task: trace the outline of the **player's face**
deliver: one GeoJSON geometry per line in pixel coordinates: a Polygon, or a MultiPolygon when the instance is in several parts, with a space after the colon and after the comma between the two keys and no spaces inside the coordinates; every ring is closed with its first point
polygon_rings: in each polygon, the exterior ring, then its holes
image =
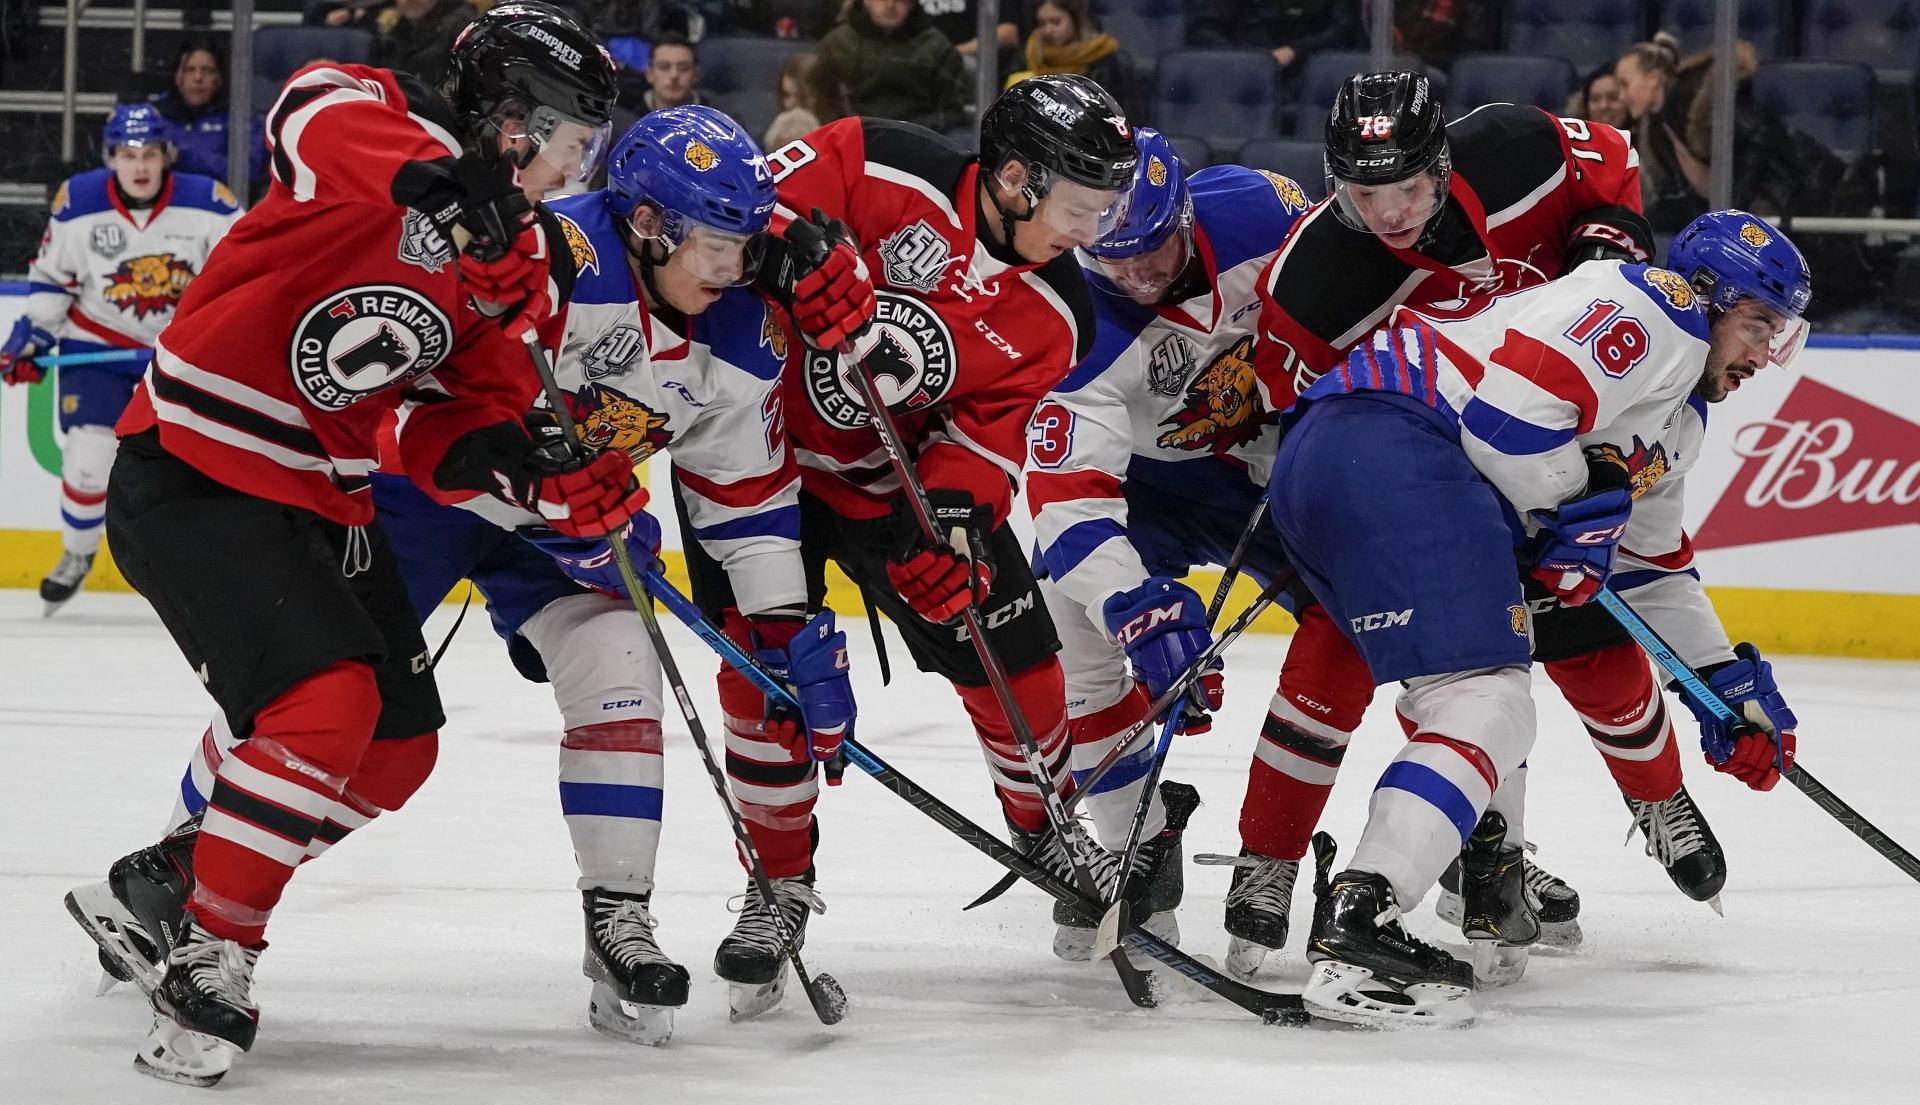
{"type": "Polygon", "coordinates": [[[1155,249],[1134,257],[1119,260],[1095,259],[1096,269],[1118,289],[1139,305],[1152,306],[1160,302],[1164,294],[1186,266],[1191,255],[1189,232],[1176,232],[1155,249]]]}
{"type": "Polygon", "coordinates": [[[1057,180],[1039,201],[1030,219],[1016,225],[1015,247],[1022,257],[1032,263],[1045,263],[1072,249],[1089,247],[1124,219],[1125,209],[1119,191],[1094,189],[1071,181],[1057,180]]]}
{"type": "Polygon", "coordinates": [[[1397,249],[1410,249],[1416,244],[1428,221],[1438,210],[1440,198],[1437,182],[1431,173],[1423,172],[1409,179],[1382,185],[1367,185],[1343,182],[1340,186],[1343,198],[1355,214],[1384,244],[1397,249]]]}
{"type": "MultiPolygon", "coordinates": [[[[697,315],[717,301],[726,288],[747,283],[756,275],[764,240],[762,235],[739,235],[693,223],[683,239],[652,270],[653,288],[668,306],[688,316],[697,315]]],[[[660,239],[662,220],[658,211],[648,206],[638,207],[629,221],[629,232],[657,256],[668,246],[660,239]]]]}
{"type": "Polygon", "coordinates": [[[606,125],[596,127],[549,114],[548,109],[536,109],[533,120],[510,118],[500,120],[499,133],[500,151],[520,166],[517,181],[527,199],[533,203],[571,183],[584,183],[597,167],[606,148],[609,129],[606,125]]]}
{"type": "Polygon", "coordinates": [[[130,198],[142,201],[152,199],[163,186],[168,159],[165,147],[158,145],[121,145],[113,150],[109,162],[120,188],[130,198]]]}
{"type": "Polygon", "coordinates": [[[1696,393],[1710,403],[1722,400],[1768,364],[1788,365],[1804,340],[1806,323],[1797,319],[1789,320],[1770,308],[1752,300],[1744,300],[1714,320],[1711,326],[1709,354],[1696,393]]]}

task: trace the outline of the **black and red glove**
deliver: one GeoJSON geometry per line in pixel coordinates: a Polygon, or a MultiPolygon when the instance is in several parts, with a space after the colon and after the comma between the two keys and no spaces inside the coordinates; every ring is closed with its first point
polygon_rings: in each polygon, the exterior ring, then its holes
{"type": "Polygon", "coordinates": [[[601,537],[620,529],[642,512],[648,504],[649,494],[635,477],[631,458],[622,450],[606,450],[585,463],[537,475],[523,504],[541,516],[554,530],[573,537],[601,537]]]}
{"type": "Polygon", "coordinates": [[[984,603],[992,587],[993,566],[985,553],[984,529],[992,523],[991,509],[978,505],[967,492],[929,488],[927,494],[941,541],[929,542],[908,513],[901,514],[903,527],[911,527],[899,551],[885,565],[889,581],[903,600],[919,615],[930,622],[942,624],[958,619],[966,608],[984,603]]]}
{"type": "Polygon", "coordinates": [[[511,337],[519,338],[551,316],[554,306],[549,290],[551,251],[539,224],[535,208],[523,193],[511,160],[470,152],[457,159],[406,162],[396,174],[390,189],[395,201],[424,214],[437,232],[457,253],[457,271],[480,313],[498,319],[511,337]]]}
{"type": "Polygon", "coordinates": [[[507,336],[518,339],[547,321],[555,310],[549,290],[551,256],[543,229],[536,223],[530,223],[502,249],[476,239],[460,254],[459,275],[481,314],[498,318],[507,336]]]}
{"type": "Polygon", "coordinates": [[[802,338],[815,348],[834,351],[867,329],[877,308],[872,280],[846,225],[815,208],[809,219],[795,219],[783,232],[784,261],[772,270],[773,293],[789,306],[802,338]]]}

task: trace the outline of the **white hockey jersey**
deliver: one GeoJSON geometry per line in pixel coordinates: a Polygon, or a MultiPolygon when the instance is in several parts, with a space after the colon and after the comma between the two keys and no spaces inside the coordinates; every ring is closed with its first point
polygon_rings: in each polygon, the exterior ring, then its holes
{"type": "Polygon", "coordinates": [[[1615,461],[1627,471],[1635,502],[1611,583],[1619,591],[1633,590],[1635,606],[1694,667],[1734,658],[1692,563],[1692,548],[1682,523],[1684,477],[1703,444],[1707,404],[1694,394],[1706,363],[1709,335],[1706,307],[1683,277],[1666,269],[1620,262],[1590,262],[1548,285],[1468,302],[1455,310],[1399,308],[1390,324],[1302,395],[1305,401],[1346,390],[1394,391],[1420,399],[1458,426],[1460,443],[1474,464],[1532,529],[1528,511],[1551,509],[1586,492],[1590,452],[1615,461]]]}
{"type": "MultiPolygon", "coordinates": [[[[807,595],[799,548],[799,476],[785,430],[777,382],[788,351],[786,334],[768,302],[748,288],[731,288],[679,332],[639,304],[640,288],[602,191],[552,201],[578,272],[570,301],[556,320],[561,327],[554,360],[555,377],[589,446],[624,449],[637,463],[669,448],[696,541],[726,568],[741,612],[751,614],[782,607],[804,608],[807,595]]],[[[486,496],[460,504],[504,525],[540,524],[540,520],[486,496]]]]}
{"type": "MultiPolygon", "coordinates": [[[[170,320],[186,286],[199,273],[212,249],[242,214],[236,199],[224,184],[207,176],[171,172],[152,206],[143,211],[128,210],[121,198],[110,169],[103,168],[72,176],[56,193],[48,226],[30,270],[26,312],[35,324],[58,338],[116,348],[147,349],[170,320]]],[[[143,371],[145,364],[137,361],[124,366],[130,375],[143,371]]]]}
{"type": "Polygon", "coordinates": [[[1266,485],[1275,455],[1274,400],[1256,386],[1254,363],[1260,276],[1309,204],[1303,191],[1290,178],[1237,166],[1218,166],[1198,172],[1188,181],[1195,212],[1194,246],[1207,270],[1208,289],[1176,304],[1143,308],[1088,270],[1099,324],[1092,351],[1037,409],[1029,431],[1026,490],[1047,572],[1068,595],[1098,616],[1107,596],[1139,585],[1149,574],[1127,535],[1128,511],[1122,483],[1139,480],[1203,505],[1247,515],[1266,485]]]}

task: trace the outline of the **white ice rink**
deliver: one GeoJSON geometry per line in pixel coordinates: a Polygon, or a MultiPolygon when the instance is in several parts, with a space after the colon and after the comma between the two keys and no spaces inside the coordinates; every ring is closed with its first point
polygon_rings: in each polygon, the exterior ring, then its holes
{"type": "MultiPolygon", "coordinates": [[[[694,990],[671,1044],[655,1050],[605,1040],[586,1026],[579,895],[554,783],[557,717],[545,689],[517,679],[482,617],[470,617],[442,668],[448,715],[438,773],[413,803],[299,872],[278,912],[255,982],[263,1013],[259,1042],[217,1091],[195,1091],[139,1077],[129,1063],[150,1017],[131,986],[95,999],[95,949],[63,912],[61,894],[156,835],[210,703],[144,605],[135,597],[85,594],[51,622],[28,591],[0,591],[0,742],[6,779],[0,826],[0,1103],[186,1102],[196,1093],[268,1103],[909,1103],[1422,1103],[1913,1102],[1920,1099],[1920,960],[1914,931],[1920,888],[1787,786],[1762,796],[1706,769],[1685,726],[1687,779],[1730,856],[1725,919],[1681,897],[1641,847],[1596,752],[1543,678],[1528,827],[1542,863],[1581,891],[1586,945],[1573,954],[1540,953],[1518,986],[1480,995],[1481,1023],[1454,1033],[1269,1028],[1193,989],[1156,1011],[1131,1008],[1106,967],[1066,965],[1050,956],[1049,900],[1027,886],[969,915],[959,910],[1001,870],[856,771],[822,798],[821,886],[829,911],[813,921],[806,958],[844,983],[854,1011],[836,1028],[818,1025],[796,987],[784,1008],[758,1023],[731,1025],[710,960],[743,882],[720,811],[678,718],[669,720],[669,786],[656,908],[663,946],[692,969],[694,990]]],[[[1775,658],[1780,682],[1802,720],[1802,757],[1824,782],[1908,847],[1920,846],[1920,664],[1775,658]]],[[[863,687],[861,737],[906,772],[986,825],[1000,821],[957,700],[937,681],[909,671],[881,690],[860,628],[852,630],[863,687]]],[[[1187,851],[1232,851],[1247,758],[1286,641],[1249,637],[1230,652],[1228,706],[1213,735],[1176,748],[1169,775],[1198,784],[1205,802],[1187,836],[1187,851]]],[[[1357,838],[1370,785],[1400,741],[1384,694],[1357,738],[1324,825],[1346,843],[1357,838]]],[[[1188,949],[1220,955],[1219,904],[1227,869],[1190,866],[1182,923],[1188,949]]],[[[1263,985],[1298,987],[1310,894],[1295,900],[1293,947],[1266,968],[1263,985]]],[[[703,710],[714,711],[710,660],[688,633],[669,627],[703,710]]],[[[1423,936],[1459,945],[1423,903],[1412,925],[1423,936]]]]}

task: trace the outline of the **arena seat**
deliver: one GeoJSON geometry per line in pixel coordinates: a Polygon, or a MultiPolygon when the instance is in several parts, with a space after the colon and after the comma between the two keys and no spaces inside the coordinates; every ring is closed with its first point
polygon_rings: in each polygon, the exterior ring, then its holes
{"type": "Polygon", "coordinates": [[[1907,83],[1913,79],[1916,64],[1920,64],[1920,0],[1808,0],[1804,20],[1802,56],[1807,59],[1860,62],[1873,67],[1891,83],[1907,83]]]}
{"type": "Polygon", "coordinates": [[[1752,91],[1757,103],[1779,114],[1788,125],[1814,138],[1845,160],[1855,162],[1872,148],[1875,119],[1874,71],[1862,63],[1830,61],[1776,61],[1761,65],[1753,78],[1752,91]]]}
{"type": "Polygon", "coordinates": [[[263,26],[254,32],[253,41],[255,77],[273,81],[276,87],[309,61],[325,58],[344,63],[372,63],[377,39],[371,32],[355,28],[285,25],[263,26]]]}
{"type": "Polygon", "coordinates": [[[1248,142],[1233,161],[1251,168],[1268,170],[1292,178],[1311,200],[1317,201],[1325,196],[1324,142],[1306,139],[1266,138],[1248,142]]]}
{"type": "Polygon", "coordinates": [[[1483,104],[1504,102],[1534,105],[1559,113],[1579,81],[1571,63],[1558,56],[1487,53],[1463,54],[1455,63],[1450,73],[1447,107],[1449,117],[1456,118],[1483,104]]]}
{"type": "Polygon", "coordinates": [[[790,56],[814,47],[806,41],[742,36],[710,36],[698,44],[699,87],[710,103],[739,121],[757,142],[779,111],[778,76],[790,56]]]}
{"type": "Polygon", "coordinates": [[[1249,138],[1274,134],[1276,64],[1266,51],[1179,49],[1161,53],[1154,77],[1150,122],[1177,125],[1183,133],[1201,137],[1217,150],[1235,149],[1249,138]]]}
{"type": "Polygon", "coordinates": [[[1555,55],[1568,59],[1581,74],[1616,60],[1631,44],[1646,38],[1649,23],[1647,0],[1529,0],[1505,5],[1503,48],[1514,53],[1555,55]]]}
{"type": "MultiPolygon", "coordinates": [[[[1765,60],[1792,51],[1788,0],[1741,0],[1736,18],[1736,36],[1753,46],[1759,58],[1765,60]]],[[[1666,0],[1660,26],[1675,36],[1683,54],[1709,49],[1712,44],[1715,16],[1716,0],[1666,0]]]]}

